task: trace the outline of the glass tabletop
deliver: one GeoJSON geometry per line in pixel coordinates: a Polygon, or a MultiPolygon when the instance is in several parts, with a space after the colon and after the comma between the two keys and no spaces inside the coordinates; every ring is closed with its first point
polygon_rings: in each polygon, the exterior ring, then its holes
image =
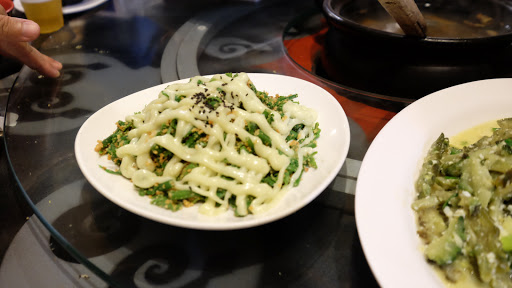
{"type": "Polygon", "coordinates": [[[40,50],[63,63],[62,75],[57,79],[45,78],[24,66],[10,92],[6,115],[12,125],[6,126],[4,138],[10,166],[25,198],[49,234],[46,244],[63,265],[82,264],[101,280],[103,287],[321,287],[377,287],[359,243],[354,214],[354,196],[358,170],[367,148],[379,131],[409,100],[380,96],[349,88],[331,81],[322,74],[321,57],[323,40],[327,27],[316,1],[183,1],[161,0],[131,1],[111,0],[93,9],[74,15],[66,15],[66,26],[54,34],[43,36],[34,43],[40,50]],[[204,231],[173,227],[148,220],[120,208],[105,198],[86,181],[75,160],[74,141],[80,127],[88,117],[106,105],[125,96],[152,86],[197,75],[206,75],[227,72],[261,72],[289,75],[315,83],[330,92],[342,106],[348,116],[351,130],[351,143],[347,160],[336,178],[318,198],[301,210],[283,219],[258,227],[232,231],[204,231]]]}

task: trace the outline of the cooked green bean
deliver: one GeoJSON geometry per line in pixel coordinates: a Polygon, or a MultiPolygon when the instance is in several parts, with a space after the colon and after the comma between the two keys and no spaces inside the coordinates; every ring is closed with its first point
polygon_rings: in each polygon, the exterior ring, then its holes
{"type": "Polygon", "coordinates": [[[512,152],[512,119],[498,120],[499,129],[493,129],[493,134],[468,145],[461,149],[450,146],[449,139],[442,134],[432,145],[425,158],[416,185],[417,198],[412,205],[418,220],[418,234],[425,242],[425,255],[428,261],[442,270],[447,281],[456,283],[471,278],[483,287],[512,287],[512,277],[512,152]]]}

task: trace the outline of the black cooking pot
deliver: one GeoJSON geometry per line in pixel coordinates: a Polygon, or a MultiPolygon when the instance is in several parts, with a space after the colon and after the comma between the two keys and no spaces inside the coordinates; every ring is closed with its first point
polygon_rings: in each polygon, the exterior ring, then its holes
{"type": "Polygon", "coordinates": [[[404,35],[394,21],[381,6],[377,0],[324,0],[322,8],[330,27],[327,32],[322,63],[328,78],[350,87],[374,93],[412,99],[417,99],[432,92],[458,84],[471,81],[491,78],[512,77],[512,18],[511,3],[507,1],[498,2],[487,0],[422,0],[416,1],[427,22],[427,38],[417,38],[404,35]]]}

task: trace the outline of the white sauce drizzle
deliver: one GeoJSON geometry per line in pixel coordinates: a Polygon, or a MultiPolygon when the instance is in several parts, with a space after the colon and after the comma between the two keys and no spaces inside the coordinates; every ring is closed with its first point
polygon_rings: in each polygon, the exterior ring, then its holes
{"type": "Polygon", "coordinates": [[[262,113],[268,108],[264,105],[248,85],[249,77],[244,73],[239,73],[237,77],[231,78],[224,75],[216,75],[210,79],[198,76],[193,78],[190,82],[170,85],[161,92],[158,98],[151,102],[139,113],[126,117],[126,121],[133,121],[135,128],[127,134],[131,142],[117,149],[117,156],[123,159],[120,169],[123,176],[132,180],[137,187],[148,188],[163,182],[176,179],[184,167],[183,161],[200,164],[183,178],[174,182],[175,189],[189,189],[208,198],[199,210],[202,214],[215,215],[226,211],[229,206],[227,199],[232,195],[236,195],[237,213],[245,216],[250,211],[255,214],[268,210],[289,189],[283,185],[285,171],[294,155],[298,155],[299,162],[298,169],[291,179],[291,185],[302,173],[303,156],[312,152],[312,148],[300,147],[294,151],[285,139],[295,125],[302,124],[306,126],[300,134],[304,140],[300,146],[304,146],[310,143],[314,137],[313,129],[318,115],[314,110],[289,101],[283,106],[284,118],[277,111],[271,111],[275,120],[270,125],[262,113]],[[165,167],[162,177],[154,174],[155,164],[151,161],[150,152],[151,148],[155,143],[175,154],[165,167]],[[203,130],[209,136],[207,146],[190,148],[182,144],[182,140],[192,128],[203,130]],[[248,122],[255,122],[261,131],[271,138],[272,147],[265,146],[259,137],[252,135],[244,129],[248,122]],[[213,111],[197,100],[198,93],[208,97],[217,96],[226,102],[213,111]],[[254,146],[255,155],[243,151],[238,154],[236,144],[237,137],[246,141],[250,139],[254,146]],[[163,124],[167,123],[177,118],[177,126],[175,136],[168,134],[156,136],[163,124]],[[261,181],[271,168],[280,172],[274,188],[261,181]],[[218,188],[227,190],[224,200],[215,195],[218,188]],[[246,198],[249,194],[255,197],[250,208],[246,204],[246,198]],[[175,96],[186,96],[180,101],[176,101],[175,96]],[[231,177],[234,181],[228,180],[220,176],[231,177]],[[225,96],[217,89],[225,91],[225,96]],[[199,80],[204,83],[198,85],[199,80]],[[238,108],[242,104],[244,109],[238,108]]]}

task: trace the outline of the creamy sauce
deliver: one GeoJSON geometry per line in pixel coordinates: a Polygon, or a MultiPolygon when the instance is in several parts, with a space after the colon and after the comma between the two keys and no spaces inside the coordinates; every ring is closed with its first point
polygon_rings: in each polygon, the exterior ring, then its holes
{"type": "Polygon", "coordinates": [[[314,137],[313,129],[318,114],[312,109],[290,102],[283,106],[284,117],[272,110],[274,120],[270,125],[262,112],[268,109],[248,86],[248,75],[240,72],[237,77],[232,78],[225,75],[215,75],[212,79],[196,76],[190,82],[170,85],[161,92],[158,98],[150,103],[139,113],[126,117],[126,121],[133,121],[135,128],[128,133],[130,143],[117,149],[117,156],[122,158],[121,173],[139,187],[146,188],[173,179],[182,172],[183,161],[200,164],[181,180],[174,182],[175,189],[189,189],[208,198],[198,211],[205,214],[214,215],[227,210],[229,195],[236,195],[237,212],[242,215],[248,214],[249,209],[255,214],[265,211],[275,203],[289,187],[283,187],[283,176],[292,156],[298,155],[299,169],[293,176],[291,183],[302,173],[302,156],[312,152],[311,148],[301,147],[295,152],[291,147],[286,138],[294,126],[301,123],[307,126],[300,134],[304,141],[300,146],[304,146],[311,142],[314,137]],[[161,177],[154,173],[155,165],[151,160],[150,154],[151,147],[156,144],[175,154],[165,168],[161,177]],[[203,130],[209,136],[207,146],[190,148],[182,144],[182,140],[192,128],[203,130]],[[271,147],[264,145],[261,139],[245,130],[245,125],[253,121],[271,140],[271,147]],[[162,125],[174,119],[178,119],[175,136],[168,134],[156,136],[162,125]],[[218,97],[224,99],[224,103],[215,109],[208,108],[200,101],[198,95],[202,97],[218,97]],[[239,153],[236,146],[237,138],[253,142],[255,155],[243,151],[239,153]],[[260,181],[272,169],[279,171],[279,176],[274,188],[260,181]],[[216,196],[217,188],[227,189],[228,195],[222,200],[216,196]],[[246,204],[247,195],[256,197],[249,208],[246,204]],[[181,100],[176,102],[176,96],[186,96],[181,100]],[[233,181],[227,180],[223,177],[231,177],[233,181]],[[241,103],[245,109],[239,108],[241,103]]]}
{"type": "Polygon", "coordinates": [[[476,142],[480,139],[485,136],[491,136],[493,133],[493,129],[498,127],[497,120],[493,120],[476,126],[468,129],[457,134],[450,138],[450,144],[455,147],[460,149],[468,145],[472,144],[476,142]]]}
{"type": "Polygon", "coordinates": [[[463,274],[457,282],[455,283],[447,280],[443,272],[439,267],[432,265],[433,266],[436,273],[443,282],[444,283],[446,288],[488,288],[489,286],[485,284],[478,280],[476,276],[472,275],[463,274]]]}

